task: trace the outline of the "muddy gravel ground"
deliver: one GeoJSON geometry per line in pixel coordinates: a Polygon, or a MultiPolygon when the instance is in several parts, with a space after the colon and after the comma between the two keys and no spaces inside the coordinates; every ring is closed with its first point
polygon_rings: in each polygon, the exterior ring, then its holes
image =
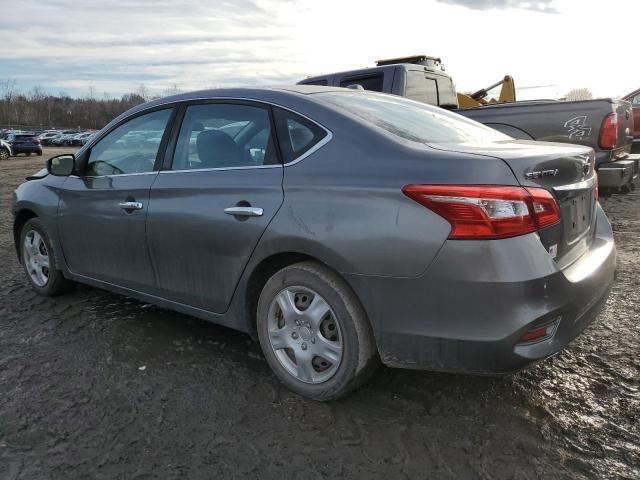
{"type": "Polygon", "coordinates": [[[307,480],[325,478],[640,478],[640,195],[613,196],[602,201],[616,232],[619,257],[618,277],[603,314],[566,351],[519,374],[499,379],[384,369],[368,385],[343,400],[331,403],[310,402],[284,389],[269,370],[258,345],[246,335],[96,289],[81,287],[68,296],[46,299],[33,294],[15,257],[9,208],[10,194],[26,175],[40,168],[53,149],[46,149],[44,157],[14,158],[0,163],[0,479],[299,478],[307,480]]]}

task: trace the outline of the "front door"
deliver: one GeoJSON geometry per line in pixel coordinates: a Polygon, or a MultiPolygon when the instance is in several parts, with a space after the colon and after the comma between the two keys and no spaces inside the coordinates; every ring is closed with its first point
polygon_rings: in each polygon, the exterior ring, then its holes
{"type": "Polygon", "coordinates": [[[258,241],[283,201],[282,181],[283,171],[276,150],[268,107],[250,102],[192,104],[186,108],[170,169],[160,172],[151,190],[147,226],[148,244],[158,284],[157,295],[187,305],[218,313],[226,310],[241,275],[258,241]]]}
{"type": "Polygon", "coordinates": [[[165,108],[138,116],[116,127],[91,148],[81,175],[69,177],[61,188],[58,221],[59,231],[63,252],[67,265],[73,273],[143,292],[151,292],[155,283],[147,249],[145,235],[150,188],[158,174],[156,166],[160,153],[160,147],[173,110],[165,108]]]}

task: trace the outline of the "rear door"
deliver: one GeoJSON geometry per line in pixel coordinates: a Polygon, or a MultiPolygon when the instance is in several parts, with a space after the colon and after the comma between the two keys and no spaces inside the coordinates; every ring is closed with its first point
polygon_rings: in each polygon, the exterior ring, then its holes
{"type": "Polygon", "coordinates": [[[181,125],[169,147],[175,152],[158,176],[151,190],[147,224],[147,239],[157,282],[156,294],[173,301],[215,313],[225,312],[240,277],[259,239],[283,202],[282,178],[283,170],[276,147],[270,108],[265,104],[243,101],[218,101],[206,103],[191,103],[185,106],[181,125]]]}

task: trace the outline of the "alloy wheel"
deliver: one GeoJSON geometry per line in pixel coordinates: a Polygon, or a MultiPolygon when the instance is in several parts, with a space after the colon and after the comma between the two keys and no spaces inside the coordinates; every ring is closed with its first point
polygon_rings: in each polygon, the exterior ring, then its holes
{"type": "Polygon", "coordinates": [[[41,234],[35,230],[31,230],[24,236],[23,252],[24,264],[28,274],[33,283],[39,287],[44,287],[47,283],[49,279],[49,253],[45,242],[41,234]]]}

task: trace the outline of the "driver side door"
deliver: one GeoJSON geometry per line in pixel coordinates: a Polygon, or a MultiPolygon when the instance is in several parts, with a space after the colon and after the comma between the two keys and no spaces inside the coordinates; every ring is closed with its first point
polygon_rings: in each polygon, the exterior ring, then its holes
{"type": "Polygon", "coordinates": [[[173,108],[165,108],[134,117],[117,126],[104,136],[79,159],[81,175],[67,178],[61,189],[58,216],[58,227],[65,261],[72,273],[142,292],[151,292],[155,283],[146,243],[145,231],[150,188],[158,173],[157,167],[164,149],[173,112],[173,108]]]}

